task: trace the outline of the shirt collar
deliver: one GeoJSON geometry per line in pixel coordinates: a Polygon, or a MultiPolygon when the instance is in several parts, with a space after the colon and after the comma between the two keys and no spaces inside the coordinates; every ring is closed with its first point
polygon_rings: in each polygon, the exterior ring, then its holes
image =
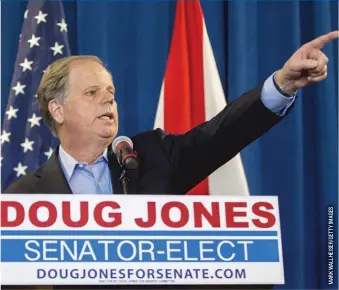
{"type": "MultiPolygon", "coordinates": [[[[80,162],[78,162],[75,158],[65,151],[61,145],[59,147],[59,159],[65,172],[67,176],[66,175],[68,182],[71,178],[73,173],[76,166],[77,165],[82,163],[80,162]]],[[[104,158],[105,162],[108,162],[107,151],[108,151],[107,148],[106,148],[102,155],[98,157],[98,158],[94,163],[98,162],[101,158],[104,158]]]]}

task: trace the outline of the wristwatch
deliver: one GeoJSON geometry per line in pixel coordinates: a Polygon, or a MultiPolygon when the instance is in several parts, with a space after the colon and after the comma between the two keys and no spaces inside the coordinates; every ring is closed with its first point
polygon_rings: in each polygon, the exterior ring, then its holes
{"type": "Polygon", "coordinates": [[[279,92],[280,93],[284,96],[289,98],[293,98],[295,95],[296,94],[291,94],[287,93],[280,88],[279,86],[276,82],[275,78],[275,74],[274,72],[273,78],[273,82],[275,87],[279,92]]]}

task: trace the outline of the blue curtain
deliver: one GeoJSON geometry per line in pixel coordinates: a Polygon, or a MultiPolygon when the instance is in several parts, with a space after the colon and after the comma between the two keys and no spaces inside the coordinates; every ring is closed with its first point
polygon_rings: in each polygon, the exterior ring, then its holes
{"type": "MultiPolygon", "coordinates": [[[[323,49],[329,58],[327,79],[302,91],[291,114],[267,134],[241,152],[252,195],[275,195],[279,196],[286,284],[275,288],[286,289],[337,289],[338,284],[328,286],[327,227],[327,211],[329,206],[334,206],[337,221],[338,185],[338,46],[334,41],[323,49]]],[[[73,54],[94,54],[102,58],[112,72],[117,91],[120,116],[119,134],[131,136],[139,132],[152,128],[170,44],[175,11],[175,1],[97,2],[65,1],[64,5],[68,27],[70,47],[73,54]]],[[[338,3],[333,1],[308,2],[244,1],[223,2],[201,1],[205,18],[224,88],[228,101],[235,99],[242,93],[255,86],[284,64],[288,57],[302,44],[324,33],[338,29],[338,3]]],[[[2,65],[1,69],[2,119],[5,112],[21,26],[26,3],[4,1],[2,5],[2,65]]]]}

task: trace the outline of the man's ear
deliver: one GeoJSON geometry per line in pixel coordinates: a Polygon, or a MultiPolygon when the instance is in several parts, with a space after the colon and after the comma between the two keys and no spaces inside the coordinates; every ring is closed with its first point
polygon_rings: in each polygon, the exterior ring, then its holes
{"type": "Polygon", "coordinates": [[[64,117],[63,106],[59,104],[56,100],[55,101],[54,99],[49,102],[48,107],[50,113],[56,122],[60,125],[64,122],[64,117]]]}

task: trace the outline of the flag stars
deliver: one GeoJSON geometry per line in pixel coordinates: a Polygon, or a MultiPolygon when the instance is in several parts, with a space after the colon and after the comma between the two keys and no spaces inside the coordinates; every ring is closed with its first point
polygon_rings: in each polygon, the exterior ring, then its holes
{"type": "Polygon", "coordinates": [[[18,178],[21,175],[26,175],[26,171],[28,167],[27,166],[23,166],[20,161],[17,166],[16,168],[15,166],[13,170],[18,173],[16,175],[18,178]]]}
{"type": "Polygon", "coordinates": [[[30,48],[34,47],[35,46],[40,46],[39,43],[39,39],[40,41],[41,37],[36,37],[34,33],[31,38],[31,40],[30,38],[27,42],[31,43],[30,44],[30,48]]]}
{"type": "Polygon", "coordinates": [[[22,94],[24,94],[24,87],[25,89],[26,85],[20,85],[22,84],[18,81],[16,85],[16,86],[12,87],[12,88],[15,92],[15,96],[16,96],[21,93],[22,94]]]}
{"type": "Polygon", "coordinates": [[[31,67],[33,63],[33,61],[28,61],[28,60],[26,57],[23,63],[20,63],[21,68],[22,66],[22,71],[25,72],[28,68],[28,70],[32,70],[32,67],[31,67]]]}
{"type": "Polygon", "coordinates": [[[33,113],[32,117],[28,119],[28,123],[29,122],[31,123],[31,127],[32,129],[35,125],[39,127],[40,125],[39,121],[43,118],[41,117],[37,117],[35,113],[33,113]]]}
{"type": "Polygon", "coordinates": [[[17,118],[17,113],[19,109],[14,109],[13,106],[10,106],[9,110],[7,110],[5,114],[7,115],[8,120],[10,120],[12,118],[17,118]]]}
{"type": "Polygon", "coordinates": [[[64,46],[65,45],[59,45],[58,42],[55,42],[54,47],[49,48],[52,50],[53,50],[53,54],[54,56],[58,54],[58,53],[62,55],[63,54],[62,49],[64,46]]]}
{"type": "Polygon", "coordinates": [[[41,24],[39,23],[44,22],[46,23],[47,22],[46,20],[46,16],[49,14],[43,14],[41,10],[40,10],[38,15],[34,17],[37,19],[37,24],[41,24]]]}
{"type": "Polygon", "coordinates": [[[33,147],[34,141],[29,141],[29,139],[27,138],[25,138],[25,142],[21,143],[20,146],[23,147],[24,153],[26,153],[29,149],[29,151],[33,151],[33,147]]]}
{"type": "Polygon", "coordinates": [[[50,146],[49,151],[44,152],[44,155],[46,155],[48,159],[50,158],[53,152],[53,150],[50,146]]]}
{"type": "Polygon", "coordinates": [[[64,31],[67,32],[67,25],[64,18],[63,20],[62,18],[62,21],[58,23],[57,22],[57,26],[61,27],[60,28],[60,32],[64,31]]]}
{"type": "Polygon", "coordinates": [[[7,133],[4,129],[3,132],[0,138],[1,138],[1,144],[3,144],[5,142],[10,142],[9,136],[12,134],[8,132],[7,133]]]}
{"type": "Polygon", "coordinates": [[[24,18],[27,19],[28,15],[29,9],[27,9],[24,14],[24,18]]]}

